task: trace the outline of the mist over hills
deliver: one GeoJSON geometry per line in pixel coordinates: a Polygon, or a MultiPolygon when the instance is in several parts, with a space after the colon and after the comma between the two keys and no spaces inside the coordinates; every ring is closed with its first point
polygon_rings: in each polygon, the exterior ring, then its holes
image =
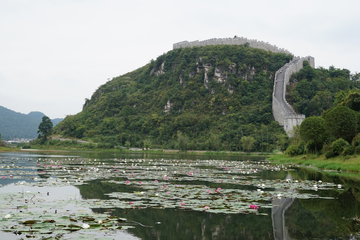
{"type": "MultiPolygon", "coordinates": [[[[42,120],[42,117],[46,115],[42,112],[34,111],[27,114],[23,114],[6,108],[0,105],[0,132],[3,139],[24,138],[29,139],[37,137],[37,133],[38,127],[42,120]]],[[[54,126],[58,124],[58,123],[64,119],[58,118],[52,120],[54,126]]]]}

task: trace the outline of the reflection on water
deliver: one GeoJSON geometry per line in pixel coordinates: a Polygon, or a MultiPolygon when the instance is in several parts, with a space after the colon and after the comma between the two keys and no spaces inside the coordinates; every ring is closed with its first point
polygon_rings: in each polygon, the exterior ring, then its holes
{"type": "MultiPolygon", "coordinates": [[[[290,169],[283,171],[264,170],[253,174],[254,179],[291,179],[299,181],[308,180],[331,182],[342,186],[331,190],[297,190],[302,193],[316,193],[320,198],[303,199],[277,198],[272,200],[272,208],[259,208],[259,214],[218,214],[201,211],[193,211],[178,209],[157,209],[153,208],[139,209],[135,207],[130,209],[107,209],[101,208],[89,209],[73,206],[72,211],[86,211],[98,213],[106,212],[112,215],[124,218],[139,224],[134,228],[127,230],[128,233],[121,231],[114,232],[109,239],[180,239],[311,239],[360,239],[358,232],[360,231],[360,185],[358,180],[344,177],[339,173],[331,176],[314,170],[294,169],[290,169]]],[[[0,169],[0,175],[8,175],[15,170],[22,174],[13,179],[0,179],[0,185],[7,185],[0,188],[0,193],[27,191],[49,192],[48,200],[66,198],[109,199],[108,193],[117,192],[133,192],[139,190],[135,187],[112,183],[101,179],[93,179],[85,185],[74,186],[34,188],[10,184],[17,181],[32,181],[33,177],[41,178],[37,164],[39,158],[45,161],[60,158],[81,158],[103,159],[108,162],[115,158],[184,159],[216,159],[240,161],[249,159],[249,156],[235,156],[175,154],[158,154],[136,153],[128,154],[114,153],[84,152],[71,153],[63,152],[62,153],[12,153],[0,154],[2,165],[0,169]]],[[[210,183],[195,181],[186,184],[203,184],[212,187],[216,187],[216,183],[210,183]]],[[[8,234],[0,233],[0,239],[20,239],[8,234]]],[[[242,188],[256,192],[256,188],[248,186],[242,188]]],[[[264,157],[251,157],[256,161],[263,161],[264,157]]],[[[74,237],[73,234],[64,235],[65,239],[74,237]]],[[[126,179],[118,177],[115,181],[123,181],[126,179]]],[[[262,189],[266,191],[276,191],[276,189],[262,189]]],[[[59,176],[49,174],[53,179],[59,176]]],[[[105,237],[100,234],[92,237],[105,237]]],[[[240,186],[231,186],[231,188],[240,188],[240,186]]]]}

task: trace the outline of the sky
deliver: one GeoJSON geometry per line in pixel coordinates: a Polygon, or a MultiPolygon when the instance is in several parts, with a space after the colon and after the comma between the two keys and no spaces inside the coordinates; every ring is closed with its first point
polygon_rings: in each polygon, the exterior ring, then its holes
{"type": "Polygon", "coordinates": [[[360,1],[356,0],[337,1],[333,0],[304,0],[300,1],[286,0],[231,0],[184,0],[178,1],[164,0],[32,0],[0,0],[0,106],[22,113],[27,114],[32,111],[40,111],[52,119],[61,118],[81,112],[85,99],[90,98],[97,88],[114,77],[119,76],[143,66],[164,53],[172,50],[173,43],[184,41],[204,40],[212,38],[244,37],[267,42],[290,51],[296,56],[314,56],[316,67],[350,69],[352,74],[360,72],[360,1]]]}

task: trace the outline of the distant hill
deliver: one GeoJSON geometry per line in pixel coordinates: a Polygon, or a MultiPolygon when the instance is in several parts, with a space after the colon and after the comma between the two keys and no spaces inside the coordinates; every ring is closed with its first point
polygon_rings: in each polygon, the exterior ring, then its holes
{"type": "MultiPolygon", "coordinates": [[[[0,107],[0,131],[2,139],[23,138],[37,138],[37,133],[38,127],[42,120],[42,117],[46,115],[41,112],[35,111],[28,113],[30,114],[25,114],[19,113],[1,106],[0,107]]],[[[64,119],[57,118],[52,120],[54,126],[64,119]]]]}

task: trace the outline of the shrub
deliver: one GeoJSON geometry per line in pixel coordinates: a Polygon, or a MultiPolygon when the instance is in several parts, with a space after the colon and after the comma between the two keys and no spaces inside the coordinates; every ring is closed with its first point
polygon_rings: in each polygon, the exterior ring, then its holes
{"type": "Polygon", "coordinates": [[[356,146],[355,149],[354,149],[356,154],[360,154],[360,146],[356,146]]]}
{"type": "Polygon", "coordinates": [[[314,141],[312,140],[311,140],[307,142],[305,146],[305,151],[308,153],[314,153],[316,148],[314,147],[316,146],[314,141]]]}
{"type": "Polygon", "coordinates": [[[325,156],[327,159],[333,157],[335,157],[335,155],[333,151],[331,150],[325,154],[325,156]]]}
{"type": "Polygon", "coordinates": [[[353,155],[354,154],[354,150],[352,146],[348,146],[344,148],[343,155],[345,156],[349,155],[353,155]]]}
{"type": "Polygon", "coordinates": [[[334,151],[335,156],[340,155],[342,153],[343,153],[345,147],[349,147],[350,145],[347,141],[341,138],[339,138],[339,139],[335,141],[332,144],[332,148],[331,146],[333,153],[334,151]]]}
{"type": "Polygon", "coordinates": [[[358,133],[355,137],[352,142],[353,147],[356,148],[354,147],[360,146],[360,133],[358,133]]]}
{"type": "Polygon", "coordinates": [[[296,150],[298,155],[300,155],[305,153],[305,145],[304,141],[300,141],[300,143],[298,145],[296,150]]]}
{"type": "Polygon", "coordinates": [[[291,145],[286,149],[285,154],[292,156],[298,155],[297,154],[297,146],[293,145],[291,145]]]}
{"type": "Polygon", "coordinates": [[[350,142],[355,135],[357,130],[357,113],[349,108],[345,106],[337,106],[333,108],[325,115],[325,119],[326,127],[330,134],[336,138],[342,138],[350,142]]]}

